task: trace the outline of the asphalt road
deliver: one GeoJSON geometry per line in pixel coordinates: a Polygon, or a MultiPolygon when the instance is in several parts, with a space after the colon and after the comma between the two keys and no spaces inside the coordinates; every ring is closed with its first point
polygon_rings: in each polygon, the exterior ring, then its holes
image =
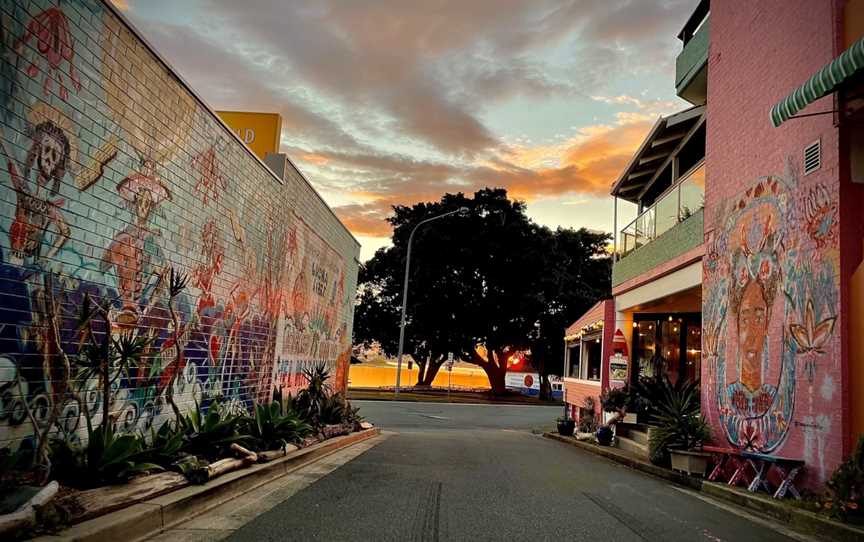
{"type": "Polygon", "coordinates": [[[441,540],[670,541],[700,540],[737,542],[791,540],[761,520],[740,515],[734,509],[714,504],[680,488],[561,443],[530,434],[529,428],[553,425],[559,409],[547,407],[370,402],[357,402],[368,419],[394,435],[236,530],[229,540],[337,540],[437,541],[441,540]]]}

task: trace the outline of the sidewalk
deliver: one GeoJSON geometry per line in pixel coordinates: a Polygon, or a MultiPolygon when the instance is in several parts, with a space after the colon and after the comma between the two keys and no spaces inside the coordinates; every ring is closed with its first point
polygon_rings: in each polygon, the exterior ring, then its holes
{"type": "Polygon", "coordinates": [[[708,481],[654,465],[630,453],[617,448],[579,441],[572,437],[567,437],[548,431],[543,433],[544,437],[573,446],[590,453],[601,456],[634,469],[698,491],[709,497],[726,501],[744,508],[749,512],[781,523],[791,529],[804,534],[830,540],[857,542],[864,540],[864,528],[839,522],[795,506],[787,501],[774,499],[765,494],[753,493],[738,487],[731,487],[726,484],[708,481]]]}

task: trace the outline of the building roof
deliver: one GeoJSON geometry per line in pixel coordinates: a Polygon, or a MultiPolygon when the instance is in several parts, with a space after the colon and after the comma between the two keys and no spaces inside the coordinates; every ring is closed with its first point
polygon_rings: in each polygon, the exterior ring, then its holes
{"type": "Polygon", "coordinates": [[[610,194],[631,202],[638,203],[640,196],[665,168],[669,159],[678,149],[681,144],[699,123],[704,115],[706,107],[702,105],[692,107],[668,116],[659,118],[621,175],[612,186],[610,194]]]}
{"type": "Polygon", "coordinates": [[[612,298],[599,301],[587,311],[578,319],[566,329],[565,334],[566,337],[571,337],[579,334],[583,328],[591,324],[593,324],[604,319],[604,307],[606,302],[612,302],[612,298]]]}

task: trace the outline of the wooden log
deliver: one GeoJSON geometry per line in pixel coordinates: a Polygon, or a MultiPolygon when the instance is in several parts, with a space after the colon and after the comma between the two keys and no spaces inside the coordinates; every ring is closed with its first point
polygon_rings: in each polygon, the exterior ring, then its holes
{"type": "Polygon", "coordinates": [[[183,475],[171,472],[136,477],[125,484],[102,487],[70,494],[57,499],[56,504],[68,513],[71,523],[76,523],[114,511],[185,486],[189,483],[183,475]]]}
{"type": "Polygon", "coordinates": [[[271,461],[280,457],[283,457],[289,453],[299,449],[296,445],[290,444],[285,444],[283,447],[277,450],[271,450],[257,453],[259,463],[265,463],[271,461]]]}
{"type": "Polygon", "coordinates": [[[366,430],[374,428],[372,423],[364,421],[360,423],[360,429],[362,430],[366,430]]]}
{"type": "Polygon", "coordinates": [[[249,450],[236,443],[232,443],[230,447],[232,451],[244,457],[249,459],[252,463],[257,462],[257,457],[256,453],[249,450]]]}

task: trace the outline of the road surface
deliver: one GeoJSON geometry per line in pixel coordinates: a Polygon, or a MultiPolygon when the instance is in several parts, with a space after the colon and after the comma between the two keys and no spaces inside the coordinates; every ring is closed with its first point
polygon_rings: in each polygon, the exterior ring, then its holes
{"type": "Polygon", "coordinates": [[[363,415],[392,434],[382,442],[317,480],[234,531],[229,540],[339,540],[436,541],[440,540],[671,541],[699,540],[736,542],[805,539],[775,530],[773,523],[743,514],[734,508],[710,502],[699,495],[561,443],[531,434],[530,428],[551,426],[560,409],[547,407],[374,402],[357,402],[363,415]]]}

